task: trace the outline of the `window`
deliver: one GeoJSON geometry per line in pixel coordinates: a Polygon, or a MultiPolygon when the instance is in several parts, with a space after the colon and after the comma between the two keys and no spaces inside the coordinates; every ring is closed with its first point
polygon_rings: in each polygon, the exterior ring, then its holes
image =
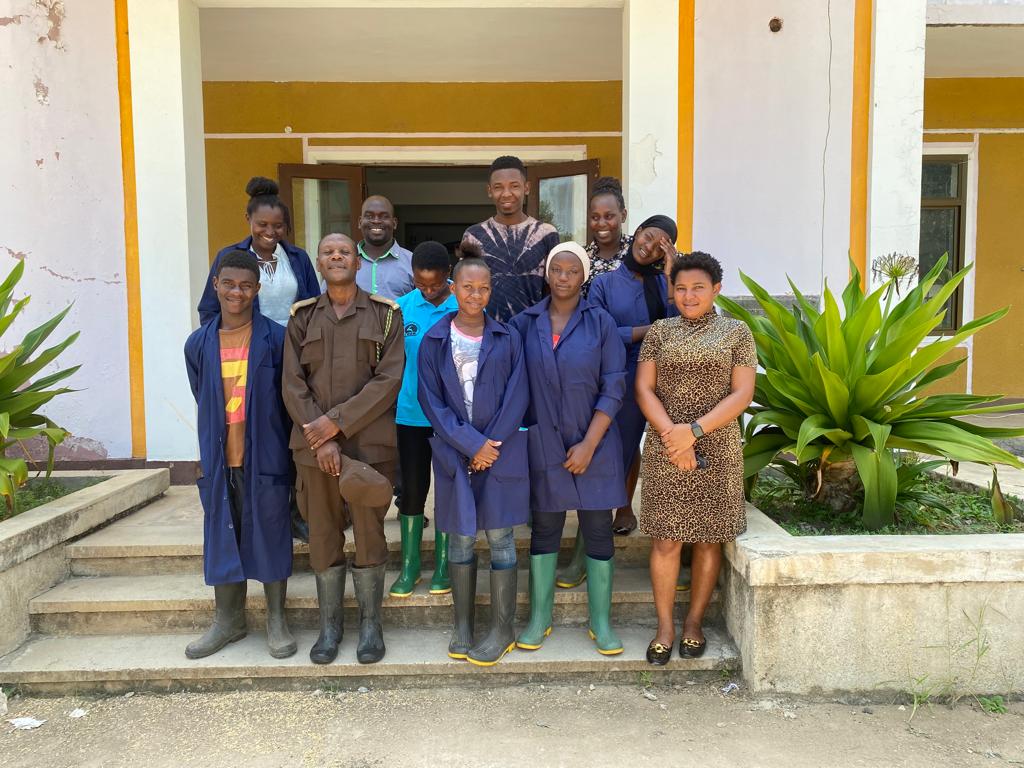
{"type": "MultiPolygon", "coordinates": [[[[944,254],[948,254],[947,266],[933,288],[933,292],[964,266],[964,221],[967,178],[967,157],[963,155],[926,155],[923,159],[921,190],[921,216],[919,258],[919,274],[923,277],[944,254]]],[[[946,316],[937,330],[947,333],[957,330],[963,321],[963,284],[948,299],[946,316]]]]}

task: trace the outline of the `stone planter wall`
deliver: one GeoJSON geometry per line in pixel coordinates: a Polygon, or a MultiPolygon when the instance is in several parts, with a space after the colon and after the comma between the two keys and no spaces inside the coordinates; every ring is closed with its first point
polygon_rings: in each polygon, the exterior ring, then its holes
{"type": "Polygon", "coordinates": [[[0,657],[21,645],[29,634],[28,601],[68,577],[68,566],[63,544],[95,529],[162,494],[169,485],[168,469],[141,469],[143,470],[59,472],[54,475],[109,475],[110,479],[75,492],[0,523],[0,657]]]}
{"type": "Polygon", "coordinates": [[[749,531],[726,549],[727,565],[724,569],[726,623],[741,652],[744,676],[752,689],[821,696],[838,690],[876,696],[915,690],[936,695],[952,687],[959,693],[1019,693],[1024,691],[1024,534],[793,537],[758,510],[748,506],[749,531]]]}

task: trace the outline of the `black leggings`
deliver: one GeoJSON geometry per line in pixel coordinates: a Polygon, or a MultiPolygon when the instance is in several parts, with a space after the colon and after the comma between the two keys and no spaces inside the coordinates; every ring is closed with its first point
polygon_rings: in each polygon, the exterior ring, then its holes
{"type": "MultiPolygon", "coordinates": [[[[577,515],[579,522],[579,531],[583,536],[587,556],[595,560],[610,560],[614,553],[611,510],[578,510],[577,515]]],[[[565,511],[556,513],[532,513],[531,555],[553,554],[559,552],[566,515],[565,511]]]]}
{"type": "Polygon", "coordinates": [[[399,500],[399,514],[410,516],[423,515],[431,480],[431,464],[432,452],[429,439],[434,433],[431,427],[408,426],[396,424],[401,492],[399,500]]]}

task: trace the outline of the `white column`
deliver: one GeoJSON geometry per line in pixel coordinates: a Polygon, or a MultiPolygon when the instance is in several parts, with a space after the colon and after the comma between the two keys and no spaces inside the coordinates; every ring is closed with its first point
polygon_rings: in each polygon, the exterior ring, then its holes
{"type": "Polygon", "coordinates": [[[198,10],[191,0],[128,0],[138,217],[147,450],[149,460],[188,460],[197,458],[195,407],[183,368],[182,345],[194,326],[196,295],[190,262],[207,266],[207,246],[198,10]]]}
{"type": "Polygon", "coordinates": [[[630,230],[650,215],[660,213],[675,217],[677,202],[678,142],[678,22],[679,0],[626,0],[623,12],[623,182],[629,213],[630,230]]]}
{"type": "Polygon", "coordinates": [[[902,252],[918,258],[920,230],[920,189],[921,179],[926,18],[927,0],[902,0],[898,2],[876,2],[874,11],[872,65],[872,99],[868,201],[867,268],[870,274],[872,260],[887,253],[902,252]]]}

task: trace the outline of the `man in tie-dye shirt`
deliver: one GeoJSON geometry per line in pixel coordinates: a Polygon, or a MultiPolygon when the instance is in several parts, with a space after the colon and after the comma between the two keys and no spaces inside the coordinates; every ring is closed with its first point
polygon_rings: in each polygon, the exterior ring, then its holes
{"type": "Polygon", "coordinates": [[[464,256],[478,255],[486,261],[492,273],[492,295],[486,311],[502,323],[541,300],[544,294],[544,264],[549,251],[561,241],[554,226],[529,217],[523,210],[523,202],[529,191],[525,166],[519,158],[512,156],[500,156],[491,164],[487,189],[488,197],[494,202],[496,211],[490,219],[467,229],[460,247],[464,256]]]}

